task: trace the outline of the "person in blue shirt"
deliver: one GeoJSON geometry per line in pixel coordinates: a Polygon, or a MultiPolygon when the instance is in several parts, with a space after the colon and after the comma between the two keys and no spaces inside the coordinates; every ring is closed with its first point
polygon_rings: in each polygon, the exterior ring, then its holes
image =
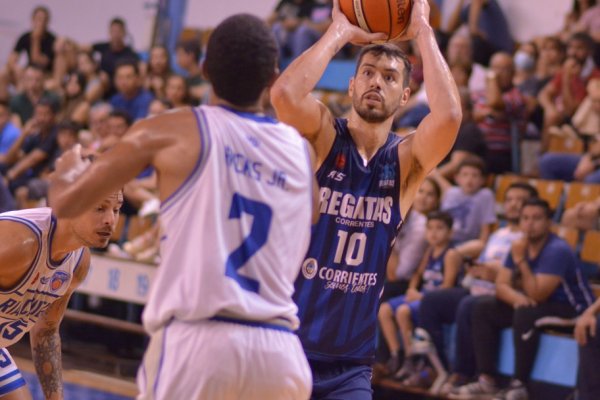
{"type": "Polygon", "coordinates": [[[580,346],[579,355],[579,366],[577,387],[578,389],[578,399],[583,400],[592,400],[600,398],[600,379],[598,379],[598,372],[600,369],[600,299],[597,299],[595,303],[587,309],[578,319],[575,327],[574,336],[580,346]]]}
{"type": "Polygon", "coordinates": [[[431,111],[412,134],[403,139],[390,131],[396,110],[406,104],[410,94],[408,84],[411,66],[405,55],[394,42],[365,46],[359,56],[355,75],[350,79],[349,92],[353,106],[347,119],[335,119],[329,109],[311,95],[331,59],[349,42],[364,44],[388,38],[385,34],[371,34],[350,23],[339,8],[339,1],[334,1],[331,25],[320,39],[286,68],[271,89],[271,101],[280,120],[293,126],[312,144],[317,156],[316,176],[320,187],[320,220],[313,228],[310,246],[295,286],[294,299],[299,308],[300,328],[298,332],[313,372],[313,399],[371,399],[371,364],[374,358],[378,305],[386,274],[386,266],[395,237],[419,187],[429,172],[446,156],[455,140],[461,118],[461,107],[456,85],[436,42],[433,30],[429,24],[429,6],[427,0],[415,0],[407,33],[397,40],[414,40],[422,54],[426,89],[429,94],[431,111]]]}
{"type": "Polygon", "coordinates": [[[15,141],[20,135],[20,131],[10,120],[11,115],[10,110],[9,104],[4,100],[0,100],[0,163],[1,161],[1,156],[7,153],[10,148],[15,141]]]}
{"type": "Polygon", "coordinates": [[[537,198],[526,200],[521,211],[519,225],[524,237],[511,243],[511,251],[496,279],[496,296],[481,296],[473,306],[472,328],[477,369],[479,376],[477,381],[461,386],[450,392],[450,398],[461,399],[471,399],[497,396],[510,399],[528,399],[527,386],[537,351],[540,333],[535,326],[535,321],[543,317],[574,318],[593,303],[593,294],[577,262],[574,252],[565,241],[551,232],[552,213],[547,202],[537,198]],[[508,388],[500,392],[495,380],[500,332],[505,327],[512,327],[515,352],[515,372],[508,388]]]}
{"type": "Polygon", "coordinates": [[[121,110],[127,112],[134,121],[147,117],[149,106],[154,98],[150,91],[143,88],[138,67],[136,62],[128,60],[122,60],[117,63],[114,81],[117,91],[117,93],[110,99],[110,103],[115,110],[121,110]]]}

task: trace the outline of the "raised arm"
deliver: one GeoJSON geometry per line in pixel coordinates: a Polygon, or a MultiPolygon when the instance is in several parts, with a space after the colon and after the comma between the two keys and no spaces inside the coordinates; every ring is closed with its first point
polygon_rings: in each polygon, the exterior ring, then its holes
{"type": "Polygon", "coordinates": [[[322,37],[311,47],[289,65],[277,80],[271,90],[271,101],[276,111],[278,119],[295,127],[315,148],[319,159],[322,155],[321,149],[333,141],[334,129],[333,124],[329,123],[332,119],[330,111],[310,94],[322,76],[329,62],[344,45],[350,42],[357,43],[368,43],[375,40],[380,40],[386,35],[380,34],[370,34],[351,24],[339,9],[339,0],[334,0],[332,12],[332,23],[322,37]]]}
{"type": "Polygon", "coordinates": [[[75,271],[71,285],[67,293],[50,305],[50,307],[42,314],[30,333],[30,341],[32,352],[33,360],[36,370],[44,395],[47,400],[62,400],[63,398],[61,343],[59,332],[59,327],[71,296],[76,287],[84,280],[89,270],[90,258],[89,250],[85,249],[79,265],[75,271]]]}

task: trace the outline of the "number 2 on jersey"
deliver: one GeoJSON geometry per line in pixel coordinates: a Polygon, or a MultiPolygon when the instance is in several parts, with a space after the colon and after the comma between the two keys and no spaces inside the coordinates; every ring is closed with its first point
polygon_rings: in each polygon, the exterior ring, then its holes
{"type": "Polygon", "coordinates": [[[240,275],[237,271],[243,267],[254,254],[266,243],[272,217],[272,210],[267,204],[245,197],[238,193],[234,193],[231,208],[229,214],[229,219],[239,219],[244,212],[253,216],[252,224],[250,234],[243,241],[228,257],[226,263],[226,270],[225,274],[233,279],[244,289],[258,294],[259,286],[259,282],[254,279],[240,275]]]}

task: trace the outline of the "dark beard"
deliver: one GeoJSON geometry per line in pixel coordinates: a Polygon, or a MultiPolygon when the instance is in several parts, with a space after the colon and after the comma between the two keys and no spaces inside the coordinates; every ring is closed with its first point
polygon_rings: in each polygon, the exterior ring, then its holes
{"type": "Polygon", "coordinates": [[[386,115],[385,113],[380,113],[374,110],[365,109],[361,108],[355,108],[358,115],[365,121],[369,123],[381,123],[388,119],[390,115],[386,115]]]}

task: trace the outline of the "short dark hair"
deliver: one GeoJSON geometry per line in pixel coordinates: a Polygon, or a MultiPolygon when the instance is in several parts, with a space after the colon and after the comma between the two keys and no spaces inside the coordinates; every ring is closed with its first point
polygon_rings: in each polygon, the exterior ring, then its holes
{"type": "Polygon", "coordinates": [[[119,118],[123,119],[126,123],[129,128],[133,122],[133,120],[131,116],[127,111],[121,109],[117,109],[112,111],[109,113],[109,118],[119,118]]]}
{"type": "Polygon", "coordinates": [[[355,71],[355,76],[356,76],[360,67],[362,60],[366,54],[372,54],[376,57],[383,55],[385,55],[390,58],[396,58],[402,60],[404,67],[403,86],[408,87],[410,80],[412,69],[412,65],[406,54],[396,45],[389,43],[385,43],[381,44],[373,44],[363,47],[359,53],[355,71]]]}
{"type": "Polygon", "coordinates": [[[50,13],[49,9],[45,6],[37,5],[33,10],[31,14],[32,19],[38,12],[42,12],[46,14],[46,17],[50,18],[50,13]]]}
{"type": "Polygon", "coordinates": [[[138,75],[140,74],[139,68],[137,63],[136,60],[135,60],[128,57],[127,58],[121,59],[116,62],[115,67],[115,75],[119,68],[123,67],[130,66],[134,69],[135,74],[138,75]]]}
{"type": "Polygon", "coordinates": [[[510,190],[515,189],[520,189],[528,192],[529,196],[529,198],[537,198],[539,195],[537,189],[528,183],[524,182],[514,182],[509,185],[504,194],[504,198],[506,195],[510,190]]]}
{"type": "Polygon", "coordinates": [[[79,131],[81,128],[80,124],[74,121],[70,120],[67,119],[60,122],[57,126],[57,132],[66,131],[67,131],[71,132],[74,136],[78,136],[79,131]]]}
{"type": "Polygon", "coordinates": [[[477,169],[481,172],[482,176],[486,176],[486,167],[484,162],[481,158],[477,157],[467,157],[467,158],[460,162],[456,170],[456,173],[459,173],[462,168],[467,167],[471,167],[477,169]]]}
{"type": "Polygon", "coordinates": [[[436,180],[429,176],[426,176],[424,180],[431,184],[434,189],[434,191],[438,200],[438,204],[441,200],[442,194],[442,190],[440,185],[436,180]]]}
{"type": "Polygon", "coordinates": [[[551,219],[553,216],[553,212],[548,202],[547,201],[537,197],[533,198],[531,198],[524,202],[521,212],[527,207],[538,207],[543,209],[545,214],[548,219],[551,219]]]}
{"type": "Polygon", "coordinates": [[[28,65],[27,63],[26,69],[31,69],[35,70],[44,74],[45,73],[45,69],[40,64],[36,63],[29,63],[28,65]]]}
{"type": "Polygon", "coordinates": [[[436,210],[437,211],[431,211],[431,212],[427,214],[427,221],[437,220],[443,222],[451,231],[453,224],[453,217],[448,213],[449,212],[436,210]]]}
{"type": "Polygon", "coordinates": [[[256,103],[264,90],[272,81],[275,76],[277,65],[278,50],[276,42],[270,30],[264,21],[255,16],[248,14],[237,14],[226,19],[218,25],[211,35],[208,43],[204,65],[205,72],[217,96],[237,106],[247,106],[256,103]]]}
{"type": "Polygon", "coordinates": [[[36,104],[36,108],[38,106],[45,106],[51,109],[52,113],[54,114],[58,113],[60,106],[57,101],[47,96],[42,96],[38,101],[36,104]]]}
{"type": "Polygon", "coordinates": [[[120,27],[124,29],[126,28],[126,25],[125,20],[119,17],[113,17],[115,18],[111,19],[109,26],[116,25],[122,26],[120,27]]]}
{"type": "Polygon", "coordinates": [[[0,99],[0,107],[4,107],[5,108],[10,109],[10,105],[8,101],[4,99],[0,99]]]}
{"type": "Polygon", "coordinates": [[[198,62],[202,53],[200,41],[198,40],[182,40],[177,43],[176,49],[182,49],[185,53],[192,54],[195,60],[198,62]]]}
{"type": "Polygon", "coordinates": [[[593,39],[588,33],[584,32],[577,32],[570,36],[568,43],[572,42],[573,41],[578,41],[584,43],[584,44],[589,50],[593,50],[594,46],[594,42],[595,43],[593,39]]]}

